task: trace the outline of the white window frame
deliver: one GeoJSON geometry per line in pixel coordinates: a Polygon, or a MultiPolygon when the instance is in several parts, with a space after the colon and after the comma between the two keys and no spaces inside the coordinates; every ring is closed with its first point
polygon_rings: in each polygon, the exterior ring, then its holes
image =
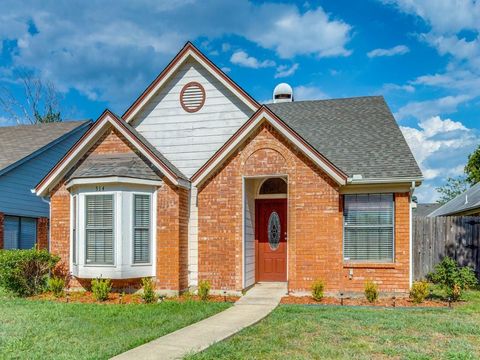
{"type": "MultiPolygon", "coordinates": [[[[396,229],[396,224],[395,217],[396,213],[395,210],[396,204],[395,197],[395,193],[365,193],[357,194],[353,193],[343,195],[343,201],[342,224],[342,258],[344,263],[358,263],[389,264],[395,264],[396,258],[395,253],[396,255],[396,235],[395,237],[396,229]],[[345,201],[347,196],[351,196],[354,195],[392,195],[392,260],[381,260],[377,259],[359,260],[355,259],[345,258],[345,213],[345,201]]],[[[378,228],[383,226],[370,226],[373,228],[378,228]]]]}
{"type": "Polygon", "coordinates": [[[153,196],[156,192],[152,193],[146,192],[141,192],[135,191],[131,193],[131,266],[147,266],[152,265],[153,253],[153,241],[152,241],[154,230],[153,232],[154,225],[153,227],[154,211],[153,196]],[[135,249],[134,244],[135,222],[135,195],[147,195],[149,198],[150,212],[148,234],[149,238],[149,251],[150,253],[148,262],[136,263],[135,260],[135,249]]]}
{"type": "Polygon", "coordinates": [[[76,194],[72,194],[71,197],[71,240],[70,244],[71,248],[71,261],[72,265],[77,266],[79,262],[79,220],[79,196],[76,194]]]}

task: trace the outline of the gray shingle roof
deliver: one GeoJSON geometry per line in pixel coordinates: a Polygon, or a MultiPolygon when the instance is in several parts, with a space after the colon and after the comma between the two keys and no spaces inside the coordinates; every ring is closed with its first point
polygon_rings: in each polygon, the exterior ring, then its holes
{"type": "Polygon", "coordinates": [[[477,183],[469,189],[443,205],[433,212],[428,215],[429,217],[438,216],[444,216],[453,215],[464,212],[469,211],[476,209],[480,209],[480,183],[477,183]]]}
{"type": "Polygon", "coordinates": [[[161,180],[161,177],[137,155],[133,153],[128,153],[124,154],[92,154],[76,169],[72,172],[68,178],[68,180],[83,178],[91,178],[115,176],[119,176],[139,179],[156,180],[161,180]]]}
{"type": "Polygon", "coordinates": [[[423,204],[417,204],[415,208],[413,208],[413,216],[419,217],[423,217],[427,216],[441,206],[441,204],[435,203],[425,203],[423,204]]]}
{"type": "Polygon", "coordinates": [[[82,121],[67,121],[55,123],[28,125],[23,125],[0,127],[0,171],[10,166],[23,159],[31,154],[41,150],[52,142],[67,134],[76,128],[90,121],[84,120],[82,121]]]}
{"type": "Polygon", "coordinates": [[[271,104],[266,105],[270,109],[306,141],[336,166],[349,176],[361,174],[364,179],[397,178],[421,178],[422,174],[416,162],[408,145],[383,97],[379,96],[323,100],[290,102],[271,104]]]}

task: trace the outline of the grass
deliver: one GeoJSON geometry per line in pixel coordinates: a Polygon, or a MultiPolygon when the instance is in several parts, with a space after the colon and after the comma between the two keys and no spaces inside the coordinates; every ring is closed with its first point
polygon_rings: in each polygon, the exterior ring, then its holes
{"type": "Polygon", "coordinates": [[[213,346],[201,353],[186,357],[191,360],[208,359],[391,359],[480,359],[480,292],[467,292],[464,298],[470,302],[452,309],[425,309],[405,308],[401,309],[328,307],[293,305],[282,305],[260,323],[243,331],[229,339],[213,346]]]}
{"type": "Polygon", "coordinates": [[[229,307],[228,303],[213,303],[191,302],[182,303],[170,302],[148,305],[141,304],[127,305],[79,304],[20,299],[11,297],[0,290],[0,359],[105,359],[210,316],[229,307]]]}

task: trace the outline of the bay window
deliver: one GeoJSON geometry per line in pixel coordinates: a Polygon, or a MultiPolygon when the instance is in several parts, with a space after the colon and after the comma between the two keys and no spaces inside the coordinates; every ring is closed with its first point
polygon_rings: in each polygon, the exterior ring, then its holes
{"type": "Polygon", "coordinates": [[[108,184],[99,186],[87,184],[82,186],[77,186],[71,190],[71,262],[73,275],[82,278],[93,278],[100,277],[116,279],[121,279],[154,276],[155,272],[155,244],[153,240],[155,233],[154,225],[156,220],[155,211],[155,187],[131,184],[127,185],[108,184]]]}
{"type": "Polygon", "coordinates": [[[345,261],[393,262],[394,258],[394,199],[393,194],[355,194],[355,195],[344,195],[344,240],[343,249],[345,261]]]}

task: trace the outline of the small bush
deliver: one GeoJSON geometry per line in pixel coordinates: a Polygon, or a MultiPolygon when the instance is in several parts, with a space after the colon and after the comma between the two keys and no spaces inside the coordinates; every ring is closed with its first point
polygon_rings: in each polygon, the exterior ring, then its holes
{"type": "Polygon", "coordinates": [[[146,277],[142,279],[142,285],[143,289],[142,298],[145,303],[152,303],[156,301],[157,297],[154,290],[154,283],[152,279],[153,278],[146,277]]]}
{"type": "Polygon", "coordinates": [[[312,293],[312,296],[315,301],[321,301],[324,295],[323,293],[324,289],[324,282],[321,280],[316,280],[312,285],[311,289],[312,293]]]}
{"type": "Polygon", "coordinates": [[[110,279],[95,279],[91,281],[91,286],[94,298],[98,301],[103,301],[107,300],[112,287],[110,279]]]}
{"type": "Polygon", "coordinates": [[[211,287],[211,285],[209,281],[207,280],[203,280],[199,282],[198,289],[198,294],[200,298],[202,301],[206,301],[208,300],[211,287]]]}
{"type": "Polygon", "coordinates": [[[50,277],[48,281],[48,288],[54,295],[54,296],[58,298],[63,296],[64,295],[65,281],[63,278],[57,277],[50,277]]]}
{"type": "Polygon", "coordinates": [[[413,302],[418,304],[423,302],[427,297],[429,294],[429,286],[428,282],[424,281],[417,281],[415,282],[414,282],[410,291],[410,298],[411,298],[413,302]]]}
{"type": "Polygon", "coordinates": [[[371,303],[373,303],[378,299],[379,293],[377,285],[373,282],[371,281],[367,281],[365,284],[365,289],[364,291],[366,299],[371,303]]]}
{"type": "Polygon", "coordinates": [[[0,286],[1,286],[19,296],[31,296],[43,292],[47,287],[48,275],[50,271],[58,262],[60,258],[51,254],[45,250],[40,250],[32,249],[30,250],[0,250],[0,286]]]}
{"type": "Polygon", "coordinates": [[[457,301],[461,296],[463,291],[475,287],[478,283],[474,271],[468,267],[460,267],[456,261],[449,257],[445,257],[440,263],[435,266],[435,270],[427,276],[432,282],[441,286],[446,293],[453,301],[457,301]]]}

